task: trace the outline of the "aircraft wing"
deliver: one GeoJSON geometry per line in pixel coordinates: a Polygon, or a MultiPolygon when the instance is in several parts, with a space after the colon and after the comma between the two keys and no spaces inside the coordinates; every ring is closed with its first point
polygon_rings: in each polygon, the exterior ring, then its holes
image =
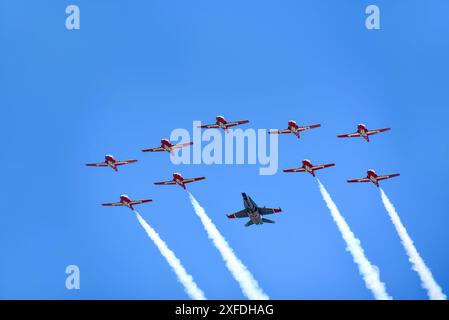
{"type": "Polygon", "coordinates": [[[235,121],[226,123],[226,127],[230,127],[239,125],[249,123],[249,121],[247,120],[238,120],[240,121],[235,121]]]}
{"type": "Polygon", "coordinates": [[[377,180],[383,180],[399,176],[401,174],[390,174],[388,175],[382,175],[377,177],[377,180]]]}
{"type": "Polygon", "coordinates": [[[156,182],[153,184],[157,185],[174,185],[177,183],[173,180],[168,180],[170,181],[166,181],[156,182]]]}
{"type": "Polygon", "coordinates": [[[104,162],[100,162],[102,163],[92,163],[86,164],[86,166],[90,166],[101,167],[106,167],[109,165],[104,162]]]}
{"type": "Polygon", "coordinates": [[[115,202],[113,203],[105,203],[101,205],[103,206],[123,206],[124,204],[120,202],[115,202]]]}
{"type": "Polygon", "coordinates": [[[199,128],[207,128],[205,129],[214,128],[219,128],[219,125],[215,124],[210,124],[206,125],[196,126],[199,128]]]}
{"type": "Polygon", "coordinates": [[[126,164],[133,163],[137,162],[137,160],[125,160],[123,161],[117,161],[116,160],[115,165],[122,165],[126,164]]]}
{"type": "Polygon", "coordinates": [[[371,135],[376,134],[382,132],[388,131],[392,129],[390,128],[383,128],[379,129],[371,130],[367,131],[367,135],[371,135]]]}
{"type": "Polygon", "coordinates": [[[363,182],[371,182],[371,180],[367,178],[360,178],[362,179],[357,179],[347,180],[348,183],[363,182]]]}
{"type": "Polygon", "coordinates": [[[269,131],[269,134],[284,134],[291,133],[291,130],[289,129],[285,129],[281,130],[275,130],[269,131]]]}
{"type": "Polygon", "coordinates": [[[300,168],[284,169],[283,172],[302,172],[307,171],[302,167],[298,167],[300,168]]]}
{"type": "Polygon", "coordinates": [[[164,148],[160,147],[156,147],[156,148],[143,149],[142,152],[159,152],[164,151],[164,148]]]}
{"type": "Polygon", "coordinates": [[[243,218],[248,217],[248,213],[247,213],[246,209],[244,209],[242,210],[237,212],[233,214],[227,215],[228,218],[243,218]]]}
{"type": "Polygon", "coordinates": [[[197,178],[192,178],[184,179],[183,182],[185,183],[189,183],[201,180],[203,180],[206,178],[204,177],[195,177],[197,178]]]}
{"type": "Polygon", "coordinates": [[[361,135],[360,133],[356,132],[354,133],[345,134],[337,135],[338,139],[339,138],[357,137],[360,137],[361,135]]]}
{"type": "Polygon", "coordinates": [[[151,199],[142,199],[144,200],[139,200],[131,201],[130,204],[133,205],[145,203],[154,201],[151,199]]]}
{"type": "Polygon", "coordinates": [[[192,145],[193,145],[193,141],[186,143],[177,144],[173,146],[172,145],[172,149],[177,149],[192,145]]]}
{"type": "Polygon", "coordinates": [[[302,131],[303,131],[319,127],[322,125],[318,124],[312,124],[314,125],[304,126],[299,126],[299,130],[302,131]]]}
{"type": "Polygon", "coordinates": [[[335,163],[330,163],[332,164],[327,164],[314,166],[313,165],[312,170],[318,170],[330,167],[335,166],[335,163]]]}
{"type": "Polygon", "coordinates": [[[276,213],[282,212],[282,209],[280,208],[269,208],[263,207],[258,209],[260,214],[263,215],[271,214],[276,213]]]}

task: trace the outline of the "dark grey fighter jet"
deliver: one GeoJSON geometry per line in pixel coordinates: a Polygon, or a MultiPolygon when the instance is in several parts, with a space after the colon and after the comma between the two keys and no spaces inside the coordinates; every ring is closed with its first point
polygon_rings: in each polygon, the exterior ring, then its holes
{"type": "Polygon", "coordinates": [[[233,214],[227,215],[228,218],[243,218],[247,217],[251,219],[244,225],[247,227],[253,225],[253,224],[260,225],[264,223],[275,223],[275,221],[268,219],[262,217],[265,215],[281,212],[281,208],[275,208],[275,209],[263,207],[258,207],[256,203],[248,196],[244,193],[242,193],[243,200],[245,209],[242,210],[233,214]]]}

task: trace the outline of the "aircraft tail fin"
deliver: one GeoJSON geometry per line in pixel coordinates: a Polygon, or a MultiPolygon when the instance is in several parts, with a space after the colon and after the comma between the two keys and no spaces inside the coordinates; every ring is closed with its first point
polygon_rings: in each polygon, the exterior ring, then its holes
{"type": "Polygon", "coordinates": [[[275,221],[271,220],[272,219],[262,218],[262,221],[265,223],[275,223],[275,221]]]}
{"type": "Polygon", "coordinates": [[[255,223],[251,220],[249,220],[245,225],[245,227],[248,227],[254,224],[255,223]]]}

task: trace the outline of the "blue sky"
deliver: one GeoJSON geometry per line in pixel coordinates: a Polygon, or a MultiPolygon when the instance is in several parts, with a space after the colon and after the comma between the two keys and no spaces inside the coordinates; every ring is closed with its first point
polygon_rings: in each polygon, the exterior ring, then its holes
{"type": "Polygon", "coordinates": [[[305,133],[299,142],[293,135],[280,136],[280,168],[292,168],[306,157],[315,162],[337,162],[336,166],[318,174],[361,242],[370,261],[378,266],[389,293],[397,299],[427,299],[382,205],[378,190],[372,185],[349,185],[344,180],[363,176],[370,167],[381,173],[401,172],[401,177],[382,183],[421,254],[444,290],[449,288],[448,230],[448,146],[446,137],[449,61],[449,3],[443,0],[421,1],[225,1],[75,1],[81,11],[81,30],[65,30],[65,8],[71,1],[0,1],[0,91],[2,151],[0,202],[0,298],[112,299],[184,299],[188,298],[163,258],[128,209],[100,207],[101,202],[114,201],[124,192],[135,198],[152,197],[155,201],[137,208],[144,218],[158,231],[210,299],[240,299],[245,298],[204,231],[189,202],[187,194],[179,187],[155,187],[152,182],[167,178],[176,170],[187,176],[206,175],[208,180],[191,185],[190,189],[267,294],[273,299],[372,299],[357,270],[311,176],[279,173],[273,176],[260,176],[255,165],[172,165],[167,154],[142,154],[141,148],[155,146],[175,128],[191,128],[193,120],[210,121],[219,113],[230,119],[249,119],[253,128],[283,128],[290,118],[302,124],[321,123],[323,127],[305,133]],[[228,220],[225,215],[242,209],[242,191],[247,192],[260,205],[281,206],[284,212],[274,218],[277,224],[244,229],[244,220],[228,220]],[[369,145],[361,139],[337,139],[334,135],[352,131],[360,121],[371,127],[392,126],[392,131],[374,137],[369,145]],[[106,168],[86,168],[83,163],[101,161],[107,152],[119,158],[137,158],[140,162],[122,168],[118,173],[106,168]],[[364,27],[366,5],[375,3],[381,8],[381,31],[369,31],[364,27]],[[81,290],[71,292],[65,288],[65,266],[76,263],[81,268],[81,290]]]}

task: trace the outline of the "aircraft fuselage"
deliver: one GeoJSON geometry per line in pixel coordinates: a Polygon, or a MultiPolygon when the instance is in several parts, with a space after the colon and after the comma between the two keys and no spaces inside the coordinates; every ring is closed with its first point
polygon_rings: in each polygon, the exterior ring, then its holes
{"type": "Polygon", "coordinates": [[[303,159],[303,167],[306,171],[307,172],[313,175],[314,175],[313,165],[309,160],[305,159],[304,161],[303,159]]]}
{"type": "Polygon", "coordinates": [[[288,123],[288,129],[295,135],[299,138],[300,133],[299,128],[296,122],[292,120],[291,119],[288,123]]]}
{"type": "Polygon", "coordinates": [[[166,151],[171,152],[172,150],[173,145],[172,144],[168,139],[162,139],[161,142],[161,147],[166,151]]]}
{"type": "Polygon", "coordinates": [[[357,131],[361,136],[362,137],[366,140],[369,141],[368,135],[368,131],[367,127],[363,124],[359,124],[358,126],[358,130],[357,131]]]}
{"type": "Polygon", "coordinates": [[[378,183],[377,177],[378,177],[375,171],[373,170],[368,170],[367,174],[367,178],[373,183],[377,186],[379,186],[379,181],[378,183]]]}
{"type": "Polygon", "coordinates": [[[244,193],[242,194],[244,201],[244,205],[249,217],[253,223],[259,225],[259,224],[263,224],[262,218],[258,210],[258,208],[255,202],[248,196],[244,193]]]}
{"type": "Polygon", "coordinates": [[[110,167],[115,170],[117,170],[117,168],[115,164],[116,160],[115,159],[112,155],[106,155],[105,158],[105,163],[110,167]]]}
{"type": "Polygon", "coordinates": [[[184,178],[180,175],[182,174],[176,173],[173,174],[173,179],[176,183],[177,184],[185,189],[184,178]]]}
{"type": "Polygon", "coordinates": [[[124,205],[131,209],[132,210],[134,210],[132,205],[131,204],[131,200],[127,195],[123,195],[121,196],[120,197],[120,202],[124,205]]]}

